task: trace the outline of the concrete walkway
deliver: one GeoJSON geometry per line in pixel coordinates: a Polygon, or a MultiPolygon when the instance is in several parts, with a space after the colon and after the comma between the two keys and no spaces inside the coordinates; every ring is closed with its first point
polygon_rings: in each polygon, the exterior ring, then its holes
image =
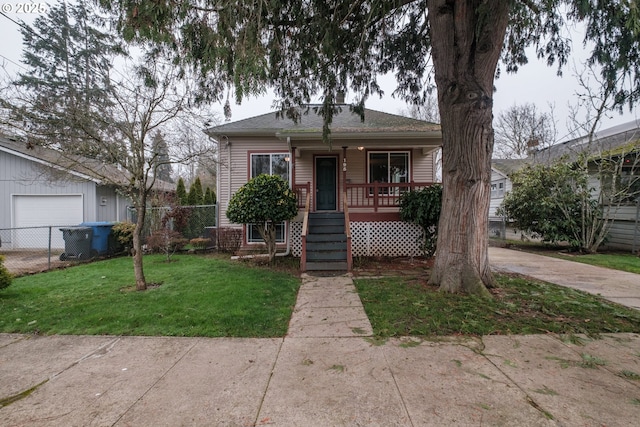
{"type": "Polygon", "coordinates": [[[350,277],[304,277],[287,337],[270,339],[228,339],[82,336],[33,336],[0,334],[0,426],[427,426],[636,426],[640,416],[640,334],[611,334],[594,341],[583,337],[565,338],[554,335],[516,336],[494,336],[424,341],[406,338],[390,340],[381,344],[370,338],[372,329],[350,277]]]}

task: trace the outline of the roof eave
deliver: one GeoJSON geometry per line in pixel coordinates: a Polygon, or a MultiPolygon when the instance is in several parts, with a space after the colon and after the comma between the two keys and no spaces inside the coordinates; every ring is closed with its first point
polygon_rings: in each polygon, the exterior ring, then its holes
{"type": "Polygon", "coordinates": [[[27,160],[64,172],[68,173],[79,178],[91,181],[97,184],[102,184],[101,180],[82,173],[48,161],[41,159],[37,157],[26,154],[20,151],[14,150],[8,147],[0,146],[0,151],[4,151],[8,153],[27,160]]]}
{"type": "MultiPolygon", "coordinates": [[[[331,140],[354,140],[362,138],[384,140],[382,139],[407,140],[441,139],[441,133],[438,131],[402,131],[398,132],[392,131],[386,131],[380,132],[376,131],[370,132],[347,132],[335,131],[330,133],[331,140]]],[[[283,140],[289,138],[292,140],[322,140],[323,136],[321,131],[302,132],[298,131],[282,131],[274,133],[276,137],[283,140]]]]}

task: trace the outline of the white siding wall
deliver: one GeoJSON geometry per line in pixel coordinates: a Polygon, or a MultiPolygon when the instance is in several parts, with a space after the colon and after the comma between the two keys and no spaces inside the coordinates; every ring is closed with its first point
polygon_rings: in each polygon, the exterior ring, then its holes
{"type": "MultiPolygon", "coordinates": [[[[512,188],[512,183],[510,179],[504,177],[503,175],[492,170],[491,182],[496,183],[502,181],[505,183],[504,192],[505,196],[512,188]]],[[[493,198],[493,196],[490,200],[489,214],[489,218],[494,218],[498,216],[496,213],[497,208],[503,203],[504,197],[499,197],[493,198]]]]}

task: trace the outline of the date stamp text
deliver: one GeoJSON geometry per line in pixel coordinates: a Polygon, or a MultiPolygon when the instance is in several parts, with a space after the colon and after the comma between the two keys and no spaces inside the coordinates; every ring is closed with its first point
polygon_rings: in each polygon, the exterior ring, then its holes
{"type": "Polygon", "coordinates": [[[0,4],[0,11],[7,14],[44,14],[48,9],[48,4],[44,2],[29,2],[17,3],[5,2],[0,4]]]}

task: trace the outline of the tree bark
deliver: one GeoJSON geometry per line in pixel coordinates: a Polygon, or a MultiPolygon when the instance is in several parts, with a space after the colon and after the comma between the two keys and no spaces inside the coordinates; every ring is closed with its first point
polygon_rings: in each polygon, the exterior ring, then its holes
{"type": "Polygon", "coordinates": [[[140,203],[137,203],[136,209],[137,215],[137,219],[133,234],[133,262],[136,285],[136,290],[143,291],[147,289],[146,279],[144,274],[143,265],[142,235],[146,214],[146,194],[139,194],[138,197],[140,203]]]}
{"type": "Polygon", "coordinates": [[[429,282],[439,286],[441,291],[491,296],[486,288],[495,286],[488,259],[488,213],[490,198],[491,160],[493,148],[492,108],[493,81],[509,19],[509,1],[455,0],[429,0],[428,4],[432,50],[443,136],[443,197],[435,262],[429,282]]]}

